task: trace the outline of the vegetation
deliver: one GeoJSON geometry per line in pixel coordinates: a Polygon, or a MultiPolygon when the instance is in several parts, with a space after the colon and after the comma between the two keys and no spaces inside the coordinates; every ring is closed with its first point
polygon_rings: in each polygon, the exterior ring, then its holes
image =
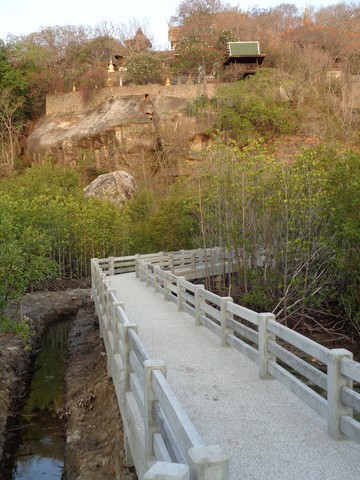
{"type": "Polygon", "coordinates": [[[214,47],[207,43],[199,37],[193,38],[183,38],[178,44],[176,50],[176,56],[172,62],[172,70],[175,74],[180,73],[193,76],[194,79],[198,78],[203,81],[205,81],[207,76],[212,75],[224,61],[224,51],[214,47]]]}
{"type": "Polygon", "coordinates": [[[126,254],[129,248],[126,211],[118,210],[112,203],[104,204],[92,198],[85,197],[74,172],[47,163],[42,166],[35,166],[29,169],[22,175],[7,179],[0,184],[0,311],[4,309],[8,302],[21,296],[30,288],[35,289],[43,286],[45,281],[52,281],[66,278],[70,279],[89,277],[90,258],[126,254]]]}
{"type": "Polygon", "coordinates": [[[197,226],[186,200],[181,192],[175,190],[157,204],[154,196],[147,192],[140,192],[128,206],[120,207],[112,203],[105,203],[93,197],[85,197],[80,184],[79,173],[73,170],[55,165],[48,161],[42,165],[29,168],[22,174],[7,178],[0,183],[0,314],[10,301],[19,298],[29,289],[45,288],[50,283],[65,279],[81,279],[90,277],[90,259],[96,257],[120,256],[142,252],[176,249],[181,244],[189,248],[193,246],[192,239],[197,226]]]}
{"type": "MultiPolygon", "coordinates": [[[[294,5],[284,4],[272,9],[254,9],[244,13],[217,0],[182,0],[172,23],[182,28],[177,50],[161,60],[144,36],[133,37],[139,25],[130,29],[104,24],[93,30],[82,27],[50,27],[23,37],[10,37],[0,44],[0,162],[2,178],[0,185],[0,312],[2,316],[8,304],[30,289],[43,288],[58,280],[88,278],[90,258],[217,245],[232,249],[236,255],[237,275],[225,285],[228,294],[238,297],[242,303],[258,310],[272,310],[284,323],[294,318],[304,321],[311,316],[320,321],[326,317],[340,318],[360,329],[360,252],[360,192],[359,115],[346,101],[350,75],[359,75],[360,18],[358,5],[340,4],[301,14],[294,5]],[[81,180],[85,173],[43,158],[42,165],[25,166],[22,152],[28,129],[42,114],[46,94],[81,89],[84,101],[93,90],[106,84],[109,58],[116,63],[120,57],[126,67],[127,80],[134,83],[163,82],[169,73],[191,75],[195,81],[207,81],[210,74],[230,82],[220,87],[212,100],[201,96],[187,105],[186,114],[195,118],[211,111],[215,120],[208,149],[198,153],[201,171],[158,194],[152,186],[138,192],[130,203],[121,207],[83,196],[81,180]],[[231,76],[239,73],[222,68],[227,40],[256,40],[266,53],[265,68],[243,81],[233,81],[231,76]],[[286,142],[294,136],[310,147],[293,150],[286,142]]],[[[9,320],[3,319],[0,332],[10,331],[9,320]]]]}
{"type": "Polygon", "coordinates": [[[206,175],[198,177],[199,202],[202,206],[201,212],[203,241],[207,246],[218,245],[229,248],[235,252],[238,275],[236,285],[229,285],[241,299],[241,303],[262,310],[270,309],[280,318],[285,320],[291,316],[306,318],[310,315],[329,315],[347,311],[348,317],[354,320],[358,319],[360,302],[358,289],[360,265],[355,245],[358,245],[359,221],[357,199],[359,194],[360,164],[360,155],[353,152],[345,152],[340,155],[331,149],[323,147],[303,150],[291,163],[285,163],[274,156],[262,144],[254,143],[242,149],[234,142],[226,146],[220,141],[215,143],[206,151],[206,175]],[[344,201],[352,204],[356,210],[345,207],[346,213],[344,217],[344,201]],[[345,172],[345,179],[340,173],[345,172]]]}
{"type": "Polygon", "coordinates": [[[257,75],[248,79],[244,82],[236,82],[219,89],[217,96],[217,113],[216,126],[221,131],[226,131],[240,145],[246,145],[251,139],[255,140],[259,138],[270,139],[285,134],[297,133],[299,125],[299,111],[286,99],[281,96],[280,90],[282,79],[277,71],[271,69],[260,71],[257,75]]]}
{"type": "Polygon", "coordinates": [[[140,53],[135,53],[129,57],[126,63],[126,79],[131,82],[136,84],[143,85],[150,83],[158,83],[162,84],[164,81],[164,73],[161,59],[147,52],[138,52],[140,53]]]}
{"type": "Polygon", "coordinates": [[[30,345],[31,339],[34,333],[31,327],[30,318],[24,317],[19,320],[13,319],[7,316],[0,316],[0,335],[11,335],[13,334],[19,336],[24,342],[24,349],[26,350],[30,349],[30,345]]]}

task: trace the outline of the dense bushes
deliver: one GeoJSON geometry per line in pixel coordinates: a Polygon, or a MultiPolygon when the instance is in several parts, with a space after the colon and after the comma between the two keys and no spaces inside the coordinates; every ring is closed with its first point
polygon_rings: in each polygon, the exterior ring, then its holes
{"type": "Polygon", "coordinates": [[[236,284],[231,287],[239,292],[241,303],[264,310],[271,310],[284,320],[290,316],[327,315],[338,315],[356,321],[360,319],[360,300],[358,286],[360,282],[360,257],[358,248],[360,237],[360,154],[352,152],[338,153],[331,149],[320,147],[305,150],[290,162],[280,161],[259,144],[252,144],[242,150],[235,144],[225,146],[222,142],[215,142],[206,153],[206,174],[199,177],[202,210],[203,240],[208,246],[221,245],[234,250],[236,256],[237,274],[236,284]]]}
{"type": "Polygon", "coordinates": [[[174,250],[196,248],[198,237],[199,225],[196,213],[196,209],[192,200],[191,193],[185,184],[179,183],[178,185],[174,185],[168,193],[159,199],[153,194],[148,191],[141,191],[137,193],[128,207],[129,216],[131,221],[129,227],[132,246],[134,252],[139,253],[145,253],[161,251],[170,251],[174,250]]]}
{"type": "Polygon", "coordinates": [[[252,76],[244,81],[236,82],[220,88],[217,93],[216,127],[221,131],[226,131],[240,145],[246,145],[249,141],[260,138],[269,139],[282,134],[295,133],[299,125],[299,114],[289,101],[281,96],[281,75],[275,70],[265,69],[258,72],[257,76],[252,76]]]}
{"type": "Polygon", "coordinates": [[[0,313],[9,301],[20,296],[29,288],[39,288],[45,280],[82,279],[90,276],[90,259],[95,257],[120,256],[137,253],[193,247],[193,239],[196,235],[197,223],[184,191],[175,188],[166,196],[160,200],[148,191],[139,192],[128,205],[121,207],[111,203],[84,196],[77,172],[70,169],[57,166],[48,162],[41,166],[33,166],[20,175],[4,180],[0,184],[0,313]]]}
{"type": "Polygon", "coordinates": [[[110,203],[104,203],[84,196],[76,174],[70,170],[66,170],[48,163],[43,166],[30,168],[24,174],[2,182],[0,186],[0,304],[3,308],[8,301],[21,295],[29,288],[35,288],[46,279],[81,278],[90,276],[90,258],[125,254],[129,251],[130,245],[126,210],[122,210],[110,203]]]}

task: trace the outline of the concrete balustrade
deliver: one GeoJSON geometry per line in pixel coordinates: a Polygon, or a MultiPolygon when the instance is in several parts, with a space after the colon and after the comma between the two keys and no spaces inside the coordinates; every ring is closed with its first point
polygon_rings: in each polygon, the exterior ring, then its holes
{"type": "MultiPolygon", "coordinates": [[[[129,321],[126,316],[124,303],[117,299],[114,291],[109,285],[108,279],[112,272],[118,272],[120,263],[128,270],[129,260],[112,258],[92,261],[92,295],[99,320],[100,331],[107,354],[107,366],[108,374],[113,380],[124,425],[124,439],[126,463],[130,466],[134,465],[140,479],[179,479],[216,478],[227,479],[228,458],[219,446],[216,450],[216,458],[207,458],[208,468],[204,470],[204,458],[196,467],[196,456],[192,467],[188,451],[192,448],[206,448],[166,381],[166,365],[161,361],[150,358],[137,333],[137,324],[129,321]],[[217,472],[224,470],[220,477],[209,476],[212,469],[217,472]],[[223,454],[224,465],[219,464],[218,453],[223,454]]],[[[155,265],[149,263],[149,268],[145,268],[141,265],[135,265],[135,256],[133,267],[139,277],[149,285],[156,286],[155,278],[158,274],[161,287],[166,293],[166,281],[169,286],[169,295],[173,298],[179,283],[174,275],[161,269],[158,263],[169,266],[169,262],[157,255],[147,256],[155,265]]],[[[182,296],[178,296],[180,309],[182,296]]]]}
{"type": "Polygon", "coordinates": [[[219,446],[205,446],[166,381],[166,365],[149,357],[137,333],[137,325],[127,319],[124,305],[109,286],[107,279],[112,273],[120,274],[123,267],[126,273],[132,268],[138,278],[163,296],[165,300],[175,303],[179,311],[184,311],[193,316],[196,327],[208,327],[219,337],[222,347],[233,347],[258,364],[260,379],[277,379],[327,420],[329,435],[335,439],[349,438],[360,443],[360,424],[353,416],[353,411],[360,412],[360,395],[353,387],[354,382],[360,384],[360,364],[352,360],[352,354],[344,349],[330,350],[276,322],[274,315],[270,313],[258,313],[234,303],[231,297],[223,298],[206,290],[204,286],[191,284],[188,279],[203,278],[204,272],[228,272],[232,266],[232,255],[219,249],[209,249],[135,256],[92,260],[92,295],[108,357],[108,373],[113,378],[125,429],[125,446],[129,464],[134,464],[140,479],[153,480],[175,479],[180,480],[224,480],[228,478],[228,456],[219,446]],[[307,382],[318,387],[316,392],[307,382]]]}
{"type": "Polygon", "coordinates": [[[331,437],[337,439],[345,438],[341,430],[341,418],[344,416],[353,417],[353,411],[351,407],[343,403],[342,398],[342,391],[346,386],[349,390],[353,388],[353,380],[341,374],[341,360],[345,358],[352,359],[352,353],[344,349],[335,349],[328,352],[328,369],[327,373],[328,379],[328,407],[327,411],[328,415],[328,432],[331,437]]]}
{"type": "Polygon", "coordinates": [[[267,324],[269,318],[275,320],[275,316],[270,313],[261,313],[258,317],[258,344],[259,358],[258,362],[259,366],[259,372],[260,378],[265,379],[271,378],[271,375],[269,373],[269,360],[276,362],[276,356],[270,353],[268,348],[269,340],[276,341],[276,337],[268,331],[267,324]]]}

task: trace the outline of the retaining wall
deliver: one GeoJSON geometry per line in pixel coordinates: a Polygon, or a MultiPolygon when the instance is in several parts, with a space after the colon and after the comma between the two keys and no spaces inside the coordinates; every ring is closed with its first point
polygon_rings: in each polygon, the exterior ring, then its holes
{"type": "Polygon", "coordinates": [[[83,101],[82,93],[77,91],[59,94],[48,95],[46,99],[46,115],[50,115],[58,113],[84,112],[96,108],[107,101],[125,96],[145,96],[147,93],[151,98],[161,95],[182,98],[193,99],[202,95],[205,95],[209,97],[213,96],[217,85],[211,84],[186,84],[172,85],[168,86],[152,84],[144,86],[145,85],[111,87],[96,89],[86,102],[83,101]]]}

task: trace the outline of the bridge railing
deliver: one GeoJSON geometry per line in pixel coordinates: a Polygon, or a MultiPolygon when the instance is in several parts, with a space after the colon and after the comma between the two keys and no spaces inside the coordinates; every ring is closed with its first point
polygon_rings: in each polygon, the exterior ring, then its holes
{"type": "MultiPolygon", "coordinates": [[[[171,272],[176,271],[186,272],[186,265],[189,269],[203,271],[190,262],[191,252],[181,253],[170,254],[176,258],[169,263],[177,267],[169,271],[163,270],[160,266],[140,257],[136,261],[136,269],[138,277],[163,295],[165,299],[176,303],[179,311],[185,311],[194,317],[196,325],[204,325],[220,337],[223,346],[231,346],[258,364],[260,377],[264,379],[277,379],[323,417],[327,420],[328,432],[331,437],[336,439],[349,438],[360,443],[360,363],[352,360],[352,353],[344,349],[329,349],[277,322],[273,313],[258,313],[234,303],[231,297],[221,297],[206,290],[203,285],[195,285],[171,272]]],[[[210,265],[214,265],[216,250],[212,253],[208,252],[206,258],[210,265]]],[[[195,259],[202,257],[196,253],[195,259]]],[[[226,255],[225,261],[232,256],[226,255]]]]}
{"type": "MultiPolygon", "coordinates": [[[[101,259],[92,259],[92,295],[99,322],[100,334],[103,339],[107,355],[107,373],[113,380],[123,422],[126,460],[128,466],[135,466],[139,479],[149,480],[166,479],[183,480],[228,479],[228,458],[219,446],[206,446],[179,402],[166,379],[166,366],[162,360],[151,359],[137,332],[137,324],[131,323],[127,317],[124,304],[116,296],[115,292],[110,286],[108,277],[116,272],[135,270],[135,261],[139,264],[140,257],[154,271],[153,261],[157,270],[166,262],[165,255],[159,255],[101,259]],[[215,469],[216,477],[211,475],[215,469]]],[[[172,273],[160,270],[173,277],[172,273]]]]}
{"type": "MultiPolygon", "coordinates": [[[[187,275],[190,273],[198,273],[199,276],[211,276],[218,272],[222,273],[229,270],[232,265],[233,255],[226,249],[212,248],[207,249],[189,250],[183,250],[176,252],[160,252],[155,254],[143,255],[137,255],[133,257],[123,257],[126,258],[132,258],[136,263],[136,272],[138,277],[142,277],[146,271],[146,265],[150,263],[150,268],[154,268],[158,265],[162,270],[169,271],[174,274],[180,275],[183,270],[187,275]],[[136,262],[136,259],[140,259],[144,262],[136,262]]],[[[121,262],[121,258],[116,258],[112,260],[115,266],[121,262]]],[[[108,261],[112,259],[105,259],[108,261]]]]}

